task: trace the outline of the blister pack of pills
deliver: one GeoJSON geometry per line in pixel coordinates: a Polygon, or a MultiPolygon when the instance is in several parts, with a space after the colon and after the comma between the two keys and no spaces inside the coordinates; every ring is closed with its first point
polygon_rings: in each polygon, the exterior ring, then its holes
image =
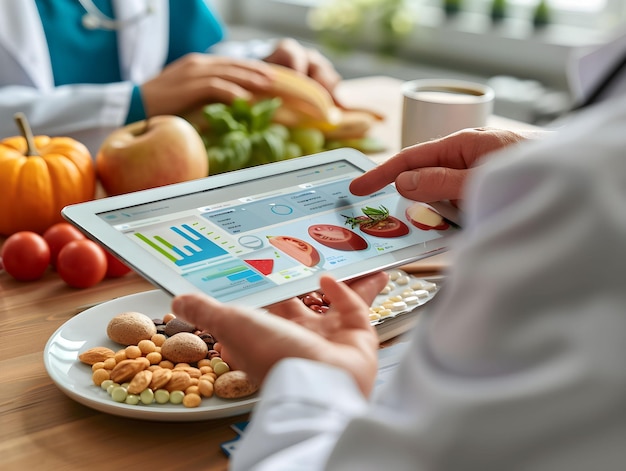
{"type": "Polygon", "coordinates": [[[399,269],[387,271],[390,278],[389,283],[375,299],[370,310],[370,320],[374,326],[381,324],[387,320],[410,312],[430,301],[437,293],[440,287],[438,282],[417,277],[399,269]]]}

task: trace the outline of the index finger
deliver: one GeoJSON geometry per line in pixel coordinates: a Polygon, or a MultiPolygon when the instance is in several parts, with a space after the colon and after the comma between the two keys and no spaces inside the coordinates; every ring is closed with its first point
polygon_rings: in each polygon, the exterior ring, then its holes
{"type": "Polygon", "coordinates": [[[350,191],[356,195],[366,195],[378,190],[395,181],[398,175],[404,172],[427,167],[440,167],[458,169],[464,169],[469,167],[465,154],[462,134],[454,134],[440,139],[433,140],[402,149],[399,153],[378,166],[353,180],[350,185],[350,191]]]}

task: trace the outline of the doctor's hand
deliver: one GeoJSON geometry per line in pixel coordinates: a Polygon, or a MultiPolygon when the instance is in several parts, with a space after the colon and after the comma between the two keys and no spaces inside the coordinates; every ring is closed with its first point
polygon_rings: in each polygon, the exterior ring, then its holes
{"type": "Polygon", "coordinates": [[[205,54],[193,53],[184,56],[165,67],[161,73],[141,86],[141,93],[147,117],[166,114],[181,114],[212,102],[231,103],[236,96],[248,100],[254,97],[252,92],[266,91],[270,89],[272,81],[272,70],[266,63],[256,60],[245,60],[205,54]]]}
{"type": "Polygon", "coordinates": [[[476,166],[483,157],[507,146],[529,139],[538,137],[544,132],[518,132],[489,128],[477,128],[463,130],[439,139],[426,142],[405,148],[390,159],[351,182],[350,189],[354,195],[367,195],[394,181],[398,190],[405,198],[428,203],[445,200],[449,200],[458,205],[458,201],[463,195],[465,183],[472,171],[472,167],[476,166]]]}
{"type": "Polygon", "coordinates": [[[306,48],[297,41],[290,38],[286,38],[279,41],[274,51],[263,60],[267,62],[285,66],[310,77],[318,82],[328,90],[332,95],[337,84],[341,81],[341,77],[330,61],[318,51],[314,49],[306,48]]]}
{"type": "Polygon", "coordinates": [[[364,394],[368,395],[373,387],[377,370],[378,335],[369,322],[369,306],[388,281],[387,273],[381,272],[352,282],[348,285],[324,274],[320,279],[320,288],[331,301],[331,309],[325,314],[316,313],[295,298],[271,306],[268,313],[220,303],[214,299],[200,294],[177,295],[172,304],[173,313],[202,329],[211,332],[221,345],[222,358],[234,368],[246,371],[251,379],[261,384],[270,369],[280,360],[290,357],[306,358],[339,367],[351,374],[364,394]]]}

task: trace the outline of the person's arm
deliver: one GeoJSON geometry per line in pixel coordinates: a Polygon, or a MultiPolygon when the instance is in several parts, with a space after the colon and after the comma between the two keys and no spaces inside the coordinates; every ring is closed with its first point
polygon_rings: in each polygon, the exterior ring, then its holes
{"type": "Polygon", "coordinates": [[[367,411],[367,400],[362,394],[353,380],[344,370],[304,359],[288,358],[276,364],[263,386],[263,400],[256,406],[239,446],[242,452],[236,451],[231,458],[231,470],[236,471],[264,470],[271,471],[291,471],[295,469],[324,469],[324,464],[346,426],[354,417],[362,415],[367,411]]]}
{"type": "Polygon", "coordinates": [[[476,128],[462,130],[444,137],[402,149],[399,153],[352,182],[350,189],[355,195],[366,195],[390,183],[395,183],[398,190],[403,196],[417,201],[432,202],[446,200],[457,201],[464,192],[465,182],[472,173],[472,169],[484,158],[493,152],[529,139],[535,139],[547,135],[549,131],[527,131],[523,132],[492,128],[476,128]]]}
{"type": "Polygon", "coordinates": [[[265,382],[260,403],[233,459],[234,469],[369,470],[389,469],[434,470],[468,469],[499,470],[512,468],[586,470],[594,463],[602,463],[603,469],[622,469],[624,454],[626,372],[623,368],[626,294],[622,285],[626,275],[626,261],[623,248],[626,234],[622,208],[626,205],[623,127],[626,117],[623,105],[594,115],[553,139],[523,147],[477,171],[470,184],[467,206],[469,223],[456,247],[451,274],[432,311],[422,315],[402,363],[371,404],[364,408],[358,393],[324,366],[289,360],[278,364],[265,382]]]}
{"type": "Polygon", "coordinates": [[[5,119],[0,120],[0,136],[5,137],[19,134],[11,118],[16,112],[23,112],[28,119],[35,133],[56,136],[70,136],[82,142],[94,153],[103,138],[115,129],[124,124],[126,119],[133,86],[131,82],[121,82],[105,85],[69,85],[57,87],[44,93],[34,88],[22,86],[5,86],[0,88],[0,113],[5,119]]]}

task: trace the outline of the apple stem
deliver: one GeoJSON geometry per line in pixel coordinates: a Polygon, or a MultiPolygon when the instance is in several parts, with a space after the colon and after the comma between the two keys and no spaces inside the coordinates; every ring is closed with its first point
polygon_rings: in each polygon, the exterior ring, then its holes
{"type": "Polygon", "coordinates": [[[143,131],[144,135],[149,129],[150,123],[150,119],[148,116],[145,121],[145,125],[143,131]]]}
{"type": "Polygon", "coordinates": [[[27,146],[26,156],[40,156],[35,144],[34,136],[32,130],[24,113],[19,112],[14,115],[14,119],[20,131],[22,136],[25,138],[27,146]]]}

